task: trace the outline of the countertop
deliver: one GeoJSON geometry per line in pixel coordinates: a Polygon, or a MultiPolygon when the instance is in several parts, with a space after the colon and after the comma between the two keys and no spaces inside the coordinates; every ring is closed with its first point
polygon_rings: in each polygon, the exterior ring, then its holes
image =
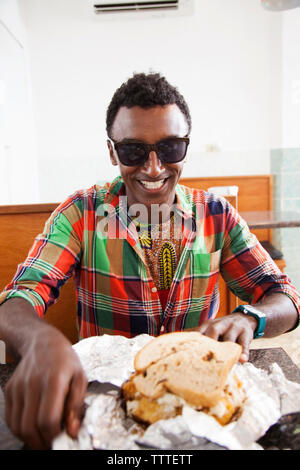
{"type": "Polygon", "coordinates": [[[300,227],[300,213],[293,211],[250,211],[246,212],[240,212],[241,217],[246,221],[250,229],[264,229],[287,228],[300,227]]]}

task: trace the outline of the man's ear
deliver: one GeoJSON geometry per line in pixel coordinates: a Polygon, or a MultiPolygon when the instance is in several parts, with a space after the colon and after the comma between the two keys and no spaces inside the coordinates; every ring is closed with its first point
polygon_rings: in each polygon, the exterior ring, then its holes
{"type": "Polygon", "coordinates": [[[107,140],[107,145],[109,150],[110,158],[112,165],[117,166],[118,164],[118,163],[115,153],[114,149],[110,141],[111,140],[107,140]]]}

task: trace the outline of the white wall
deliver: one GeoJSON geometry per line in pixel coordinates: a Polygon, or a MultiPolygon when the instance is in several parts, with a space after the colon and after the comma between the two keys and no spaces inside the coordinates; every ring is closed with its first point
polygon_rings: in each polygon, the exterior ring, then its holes
{"type": "Polygon", "coordinates": [[[0,5],[0,161],[1,165],[0,174],[0,204],[27,203],[38,202],[38,170],[31,97],[26,38],[26,34],[20,13],[17,0],[1,0],[0,5]]]}
{"type": "Polygon", "coordinates": [[[282,148],[300,148],[300,8],[283,12],[282,35],[282,49],[283,53],[282,58],[283,78],[282,90],[282,148]]]}
{"type": "Polygon", "coordinates": [[[184,176],[206,175],[257,174],[270,172],[269,149],[280,144],[281,123],[280,119],[281,13],[275,15],[262,9],[259,0],[195,0],[193,14],[183,16],[162,14],[154,15],[140,13],[101,18],[93,16],[90,2],[86,0],[20,0],[25,16],[30,51],[34,106],[37,129],[41,201],[54,201],[62,199],[73,190],[94,184],[96,180],[110,179],[118,173],[110,164],[106,148],[105,119],[106,109],[115,89],[135,71],[160,71],[184,94],[190,106],[193,119],[192,142],[184,176]],[[216,143],[222,151],[214,153],[205,153],[206,145],[216,143]]]}

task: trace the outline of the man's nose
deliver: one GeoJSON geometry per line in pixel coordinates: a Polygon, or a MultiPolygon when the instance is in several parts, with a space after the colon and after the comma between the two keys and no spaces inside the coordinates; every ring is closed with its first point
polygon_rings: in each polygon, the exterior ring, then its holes
{"type": "Polygon", "coordinates": [[[154,178],[158,177],[164,169],[163,163],[161,161],[158,157],[155,151],[150,151],[148,158],[143,167],[143,168],[148,177],[154,178]]]}

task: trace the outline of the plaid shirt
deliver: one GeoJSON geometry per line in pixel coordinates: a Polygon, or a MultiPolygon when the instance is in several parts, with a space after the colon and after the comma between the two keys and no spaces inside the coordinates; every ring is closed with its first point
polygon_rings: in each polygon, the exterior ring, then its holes
{"type": "Polygon", "coordinates": [[[298,294],[287,276],[282,274],[233,207],[224,199],[203,191],[176,185],[177,204],[176,209],[182,220],[183,233],[182,240],[183,249],[171,286],[166,307],[163,312],[156,288],[145,260],[136,229],[120,197],[125,195],[123,180],[119,177],[102,187],[96,185],[85,191],[76,192],[56,209],[46,223],[43,233],[37,236],[25,262],[19,266],[13,279],[0,296],[0,303],[12,297],[22,297],[31,303],[40,317],[44,316],[46,309],[58,299],[60,289],[69,278],[74,276],[76,291],[79,337],[83,338],[94,335],[117,334],[130,337],[143,333],[158,335],[163,331],[167,332],[196,327],[206,320],[215,317],[219,308],[218,278],[221,273],[229,288],[246,303],[255,303],[267,293],[280,292],[290,297],[299,311],[300,302],[298,294]],[[99,231],[99,223],[108,230],[99,231]]]}

